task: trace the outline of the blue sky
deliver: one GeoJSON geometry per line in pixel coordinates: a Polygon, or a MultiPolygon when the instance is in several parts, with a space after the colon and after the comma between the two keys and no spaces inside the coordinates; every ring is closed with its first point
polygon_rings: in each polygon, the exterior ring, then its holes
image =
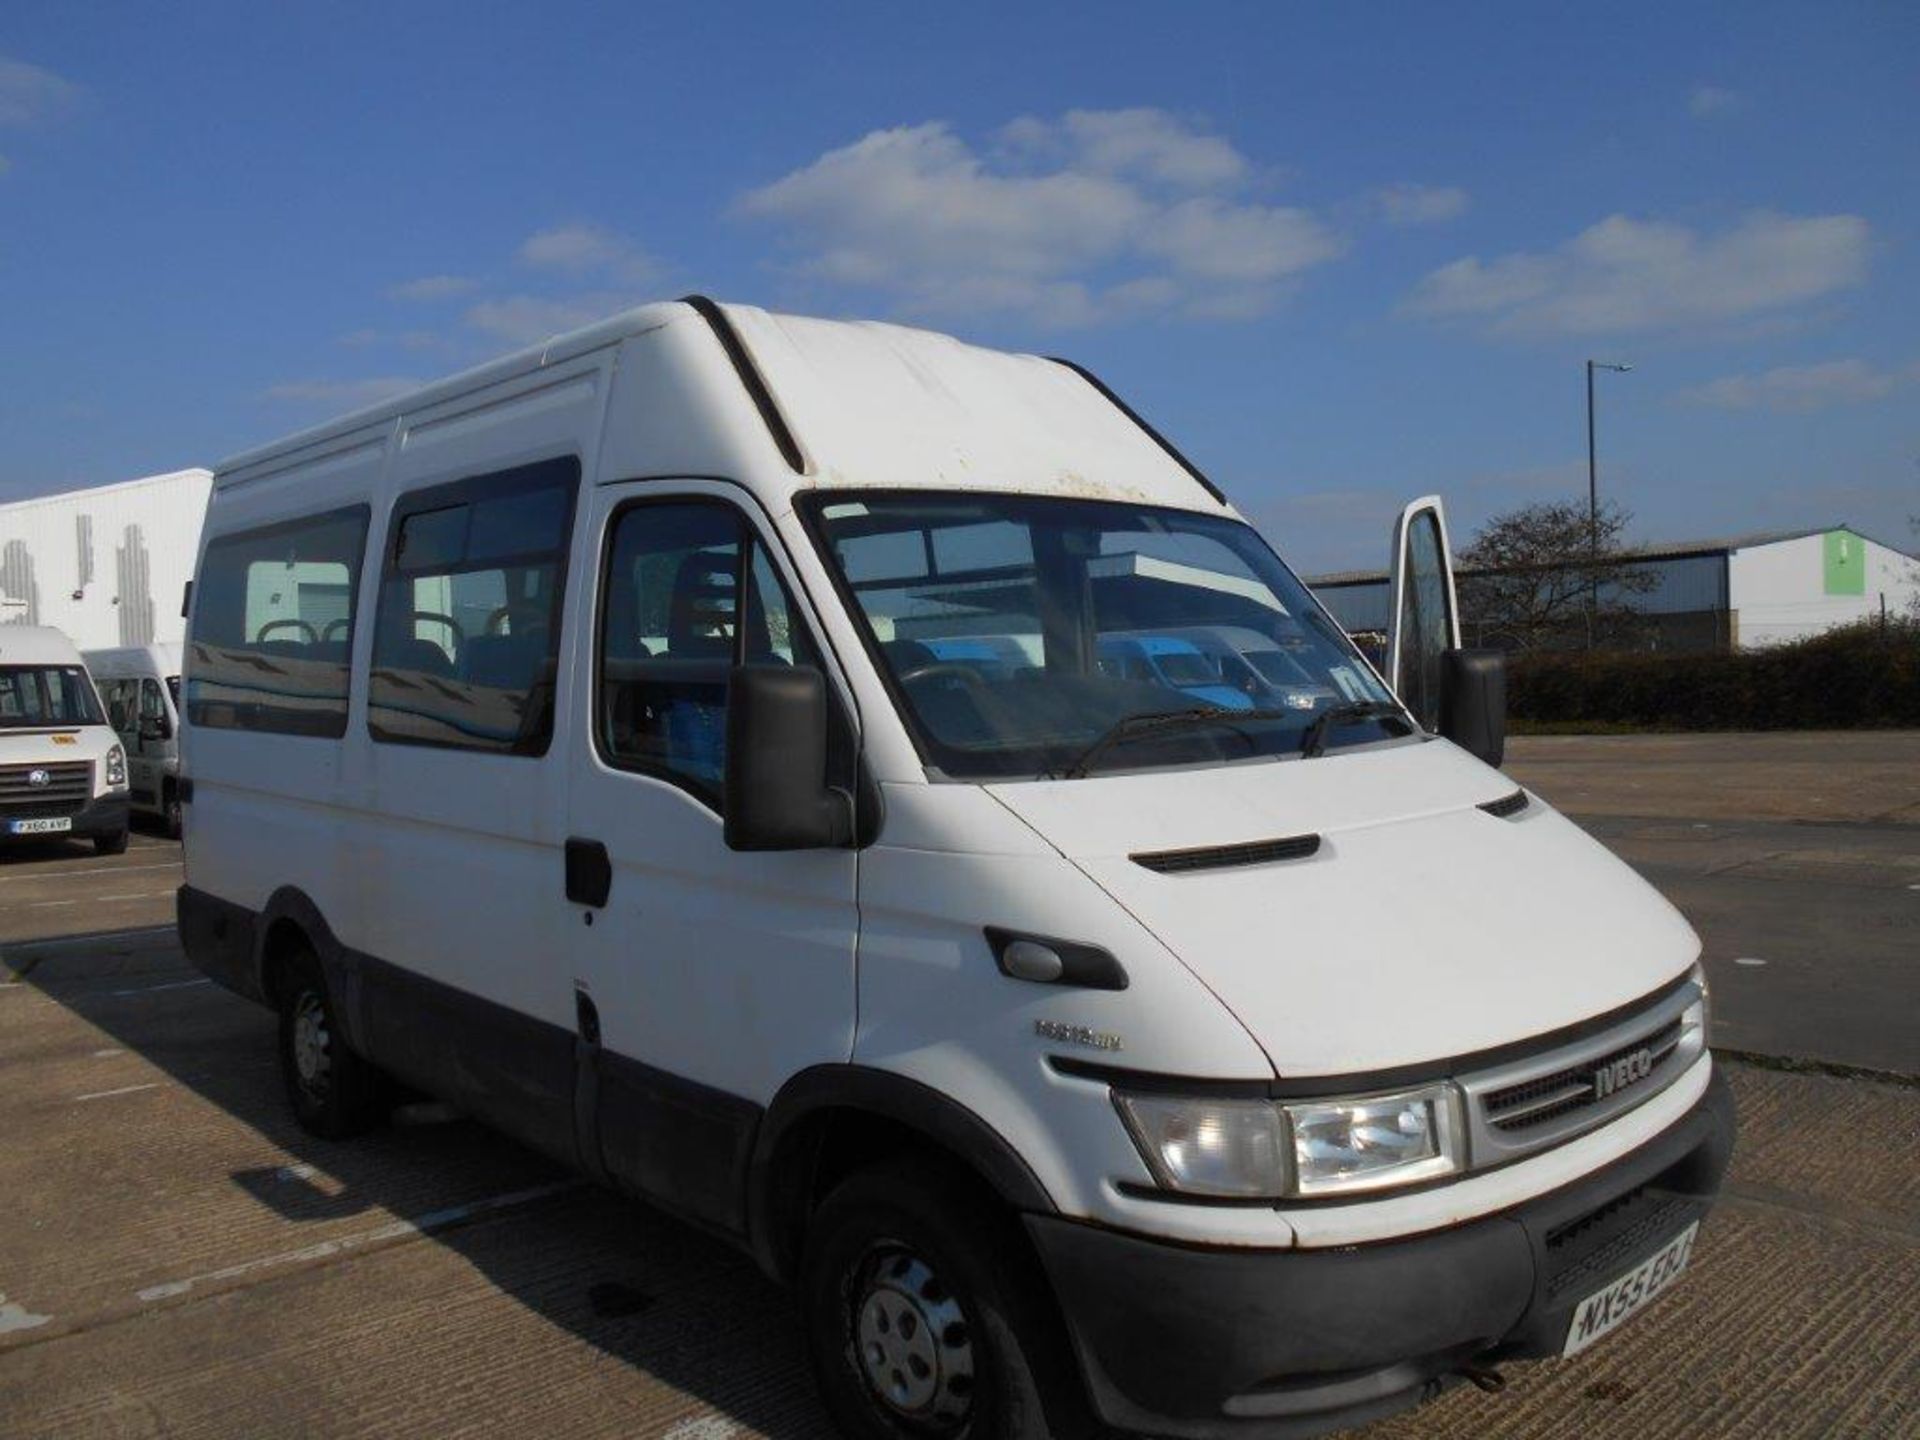
{"type": "Polygon", "coordinates": [[[1843,521],[1910,547],[1920,487],[1920,14],[1913,4],[1502,6],[731,6],[51,4],[12,0],[0,17],[0,500],[206,462],[633,301],[694,292],[816,313],[892,317],[1087,363],[1184,447],[1303,570],[1376,562],[1400,499],[1432,489],[1447,495],[1457,533],[1518,502],[1585,493],[1583,359],[1628,359],[1633,373],[1601,376],[1601,484],[1651,540],[1843,521]]]}

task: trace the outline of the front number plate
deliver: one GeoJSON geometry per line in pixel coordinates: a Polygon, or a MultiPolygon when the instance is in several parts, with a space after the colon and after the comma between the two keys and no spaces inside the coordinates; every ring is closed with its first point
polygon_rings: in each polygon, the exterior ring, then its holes
{"type": "Polygon", "coordinates": [[[71,830],[73,822],[71,817],[43,817],[45,818],[19,819],[8,822],[8,832],[17,835],[63,832],[71,830]]]}
{"type": "Polygon", "coordinates": [[[1665,1245],[1659,1252],[1582,1301],[1575,1311],[1562,1355],[1573,1356],[1620,1326],[1671,1285],[1686,1267],[1698,1228],[1697,1220],[1665,1245]]]}

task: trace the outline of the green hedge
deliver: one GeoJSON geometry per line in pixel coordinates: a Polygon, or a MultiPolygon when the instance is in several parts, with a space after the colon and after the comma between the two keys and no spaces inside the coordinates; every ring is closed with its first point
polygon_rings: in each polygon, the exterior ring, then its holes
{"type": "Polygon", "coordinates": [[[1509,658],[1509,713],[1516,729],[1593,727],[1600,729],[1749,730],[1920,726],[1920,621],[1893,620],[1884,628],[1877,620],[1840,628],[1799,642],[1732,654],[1701,654],[1610,652],[1545,652],[1509,658]]]}

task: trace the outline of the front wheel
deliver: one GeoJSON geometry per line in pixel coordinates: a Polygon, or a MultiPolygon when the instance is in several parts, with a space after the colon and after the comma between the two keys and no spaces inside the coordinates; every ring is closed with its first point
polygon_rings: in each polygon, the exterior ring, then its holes
{"type": "Polygon", "coordinates": [[[1042,1440],[1081,1434],[1089,1428],[1063,1337],[1036,1274],[1018,1258],[1029,1253],[1013,1219],[968,1179],[932,1159],[902,1160],[860,1172],[843,1183],[821,1204],[810,1223],[798,1279],[813,1367],[825,1403],[843,1433],[859,1440],[1042,1440]]]}
{"type": "Polygon", "coordinates": [[[127,850],[129,842],[128,830],[124,828],[116,832],[96,836],[93,842],[96,854],[102,856],[110,856],[122,854],[127,850]]]}

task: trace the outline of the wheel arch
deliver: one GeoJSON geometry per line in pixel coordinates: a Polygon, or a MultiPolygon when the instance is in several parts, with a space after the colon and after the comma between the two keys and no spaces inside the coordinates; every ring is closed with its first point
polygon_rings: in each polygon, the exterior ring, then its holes
{"type": "Polygon", "coordinates": [[[985,1120],[945,1094],[915,1079],[865,1066],[836,1064],[811,1067],[790,1079],[772,1102],[759,1128],[748,1171],[748,1233],[753,1256],[771,1277],[784,1281],[792,1276],[807,1217],[833,1184],[857,1168],[914,1148],[935,1152],[967,1171],[1014,1213],[1056,1213],[1054,1201],[1016,1149],[985,1120]]]}

